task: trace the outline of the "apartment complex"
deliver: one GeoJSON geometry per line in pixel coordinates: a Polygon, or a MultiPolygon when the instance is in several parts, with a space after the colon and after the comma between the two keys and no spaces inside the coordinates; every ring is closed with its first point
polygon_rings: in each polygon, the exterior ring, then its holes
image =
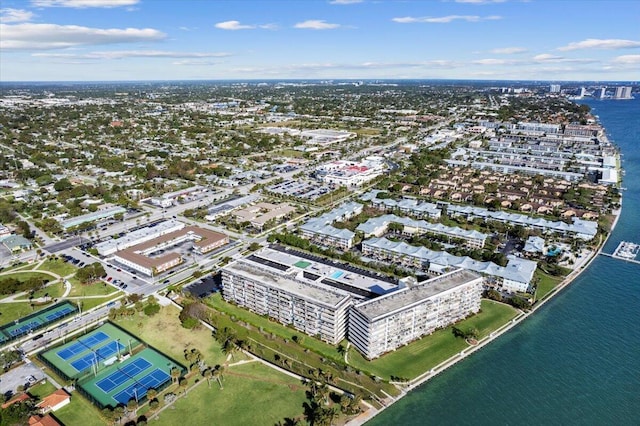
{"type": "Polygon", "coordinates": [[[397,216],[393,214],[389,214],[372,218],[357,226],[356,230],[363,232],[365,238],[372,236],[379,237],[386,233],[389,226],[392,222],[403,226],[403,233],[407,235],[414,235],[431,234],[462,241],[467,247],[475,249],[483,248],[488,235],[474,230],[467,230],[457,227],[450,227],[438,223],[434,224],[421,220],[416,220],[409,218],[397,216]]]}
{"type": "Polygon", "coordinates": [[[418,284],[411,284],[387,295],[355,305],[350,311],[348,339],[367,359],[373,359],[409,343],[440,328],[447,326],[479,311],[482,288],[482,278],[477,274],[464,270],[457,270],[418,284]]]}
{"type": "Polygon", "coordinates": [[[355,233],[346,229],[338,229],[331,225],[335,222],[347,220],[359,214],[363,211],[363,205],[356,202],[348,202],[318,217],[309,220],[299,228],[301,232],[302,237],[323,245],[327,245],[339,248],[339,249],[346,250],[352,247],[354,242],[355,233]]]}
{"type": "Polygon", "coordinates": [[[300,253],[284,249],[266,248],[247,257],[233,262],[222,269],[222,294],[224,299],[261,315],[266,315],[284,324],[333,344],[337,344],[347,335],[352,343],[368,358],[374,358],[436,329],[453,323],[479,310],[483,280],[481,276],[470,271],[458,270],[419,284],[405,284],[414,278],[402,279],[398,285],[393,279],[350,267],[342,270],[336,263],[305,257],[300,253]]]}
{"type": "Polygon", "coordinates": [[[371,257],[379,260],[397,263],[408,267],[421,269],[434,274],[445,274],[453,268],[462,268],[482,274],[485,278],[486,288],[496,288],[508,292],[528,292],[537,266],[536,262],[520,258],[512,255],[508,256],[508,264],[504,267],[488,261],[484,262],[473,259],[467,256],[456,256],[443,251],[435,251],[419,246],[413,246],[403,242],[391,241],[385,238],[371,238],[362,242],[362,251],[365,256],[371,257]]]}

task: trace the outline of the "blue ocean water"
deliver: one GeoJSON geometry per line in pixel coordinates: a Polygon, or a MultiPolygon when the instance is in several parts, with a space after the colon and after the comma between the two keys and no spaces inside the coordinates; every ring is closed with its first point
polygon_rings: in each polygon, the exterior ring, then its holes
{"type": "MultiPolygon", "coordinates": [[[[489,345],[415,390],[370,421],[370,425],[640,425],[640,266],[600,255],[581,276],[524,322],[489,345]]],[[[604,249],[610,254],[621,240],[640,243],[640,99],[626,101],[587,101],[606,129],[612,141],[621,148],[625,170],[622,214],[615,230],[604,249]]]]}

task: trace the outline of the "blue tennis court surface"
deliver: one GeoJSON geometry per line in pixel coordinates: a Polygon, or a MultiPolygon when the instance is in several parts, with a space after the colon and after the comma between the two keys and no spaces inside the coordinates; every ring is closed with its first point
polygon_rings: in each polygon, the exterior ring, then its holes
{"type": "Polygon", "coordinates": [[[16,329],[10,331],[10,335],[15,336],[27,332],[40,326],[40,322],[36,321],[32,321],[28,323],[23,325],[16,329]]]}
{"type": "Polygon", "coordinates": [[[64,307],[64,308],[60,310],[47,315],[46,314],[46,319],[49,321],[53,321],[66,315],[72,312],[74,312],[74,310],[69,307],[64,307]]]}
{"type": "Polygon", "coordinates": [[[77,342],[72,345],[57,352],[57,355],[65,361],[85,351],[92,346],[105,340],[109,339],[109,336],[103,332],[98,332],[98,333],[77,341],[77,342]]]}
{"type": "Polygon", "coordinates": [[[87,346],[92,347],[99,343],[108,339],[109,339],[109,335],[101,331],[100,332],[90,335],[84,338],[79,340],[79,341],[87,346]]]}
{"type": "Polygon", "coordinates": [[[157,388],[169,380],[171,376],[159,369],[156,369],[151,372],[115,395],[114,398],[117,402],[125,405],[132,399],[136,398],[139,400],[145,396],[149,388],[157,388]]]}
{"type": "Polygon", "coordinates": [[[84,356],[70,363],[72,367],[76,369],[77,371],[81,371],[88,368],[93,364],[106,359],[117,353],[119,349],[121,351],[126,348],[117,341],[111,341],[94,352],[92,351],[84,356]]]}
{"type": "Polygon", "coordinates": [[[119,369],[103,379],[97,382],[96,386],[106,393],[108,393],[131,378],[143,371],[149,368],[152,364],[143,358],[138,358],[131,363],[119,369]]]}

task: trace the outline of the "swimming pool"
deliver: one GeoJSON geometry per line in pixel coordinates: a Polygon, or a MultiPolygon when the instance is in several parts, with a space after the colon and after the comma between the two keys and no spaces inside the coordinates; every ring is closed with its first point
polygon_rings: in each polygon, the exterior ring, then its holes
{"type": "Polygon", "coordinates": [[[340,278],[344,273],[343,271],[336,271],[330,275],[330,278],[335,280],[336,279],[340,278]]]}

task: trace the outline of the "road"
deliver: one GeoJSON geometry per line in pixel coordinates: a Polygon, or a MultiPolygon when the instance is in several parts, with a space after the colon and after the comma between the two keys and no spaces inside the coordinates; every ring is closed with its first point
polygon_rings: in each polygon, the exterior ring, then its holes
{"type": "Polygon", "coordinates": [[[92,311],[75,316],[47,331],[40,331],[35,333],[43,334],[43,337],[34,341],[31,337],[22,343],[20,348],[27,354],[44,349],[55,342],[65,340],[71,335],[77,332],[84,331],[91,324],[102,319],[107,317],[109,310],[119,306],[119,302],[115,302],[114,306],[102,306],[92,311]]]}

